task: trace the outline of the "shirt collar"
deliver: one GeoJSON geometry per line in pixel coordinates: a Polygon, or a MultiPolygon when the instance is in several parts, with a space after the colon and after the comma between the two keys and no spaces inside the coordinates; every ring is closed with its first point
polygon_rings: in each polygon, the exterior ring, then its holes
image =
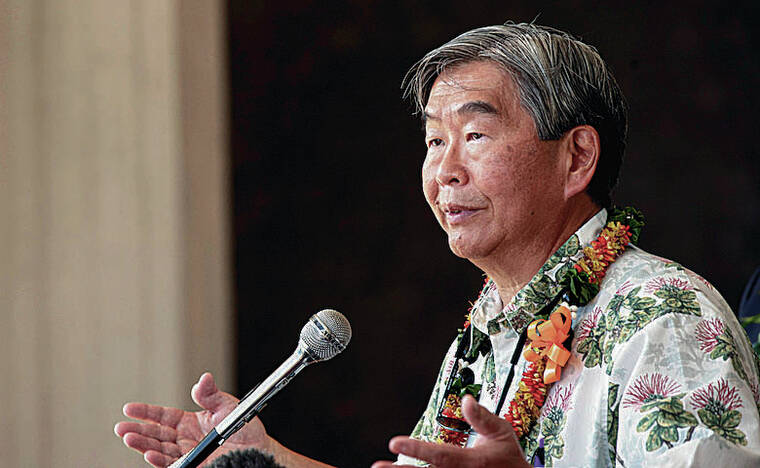
{"type": "Polygon", "coordinates": [[[502,302],[495,284],[491,280],[487,281],[477,301],[473,306],[470,320],[473,326],[479,330],[490,335],[496,334],[507,328],[511,329],[519,335],[535,317],[537,313],[561,291],[560,282],[567,272],[582,255],[582,248],[590,244],[599,234],[606,223],[607,215],[606,209],[602,209],[575,232],[557,251],[553,253],[532,279],[522,288],[505,307],[502,302]]]}

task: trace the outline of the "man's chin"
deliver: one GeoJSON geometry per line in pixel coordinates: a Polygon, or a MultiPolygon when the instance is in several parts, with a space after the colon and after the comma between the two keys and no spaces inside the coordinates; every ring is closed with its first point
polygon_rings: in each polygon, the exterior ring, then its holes
{"type": "Polygon", "coordinates": [[[471,260],[479,258],[484,255],[483,249],[478,246],[474,243],[463,238],[460,233],[454,233],[449,235],[448,241],[450,249],[455,256],[466,259],[471,260]]]}

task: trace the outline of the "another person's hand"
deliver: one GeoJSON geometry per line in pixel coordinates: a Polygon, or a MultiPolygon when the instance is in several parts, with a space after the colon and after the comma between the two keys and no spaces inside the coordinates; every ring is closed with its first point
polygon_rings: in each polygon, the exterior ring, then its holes
{"type": "MultiPolygon", "coordinates": [[[[188,412],[176,408],[156,406],[143,403],[127,403],[123,409],[123,415],[146,422],[125,421],[117,423],[114,429],[116,434],[123,439],[125,445],[143,454],[146,461],[155,467],[166,467],[188,451],[227,415],[236,407],[239,399],[218,389],[211,374],[206,372],[193,387],[191,393],[192,398],[204,411],[188,412]]],[[[230,451],[254,447],[269,452],[269,438],[260,420],[255,417],[208,458],[209,462],[214,458],[230,451]]]]}
{"type": "MultiPolygon", "coordinates": [[[[509,422],[491,413],[476,402],[474,398],[466,396],[463,401],[463,415],[468,422],[479,435],[473,447],[463,448],[420,441],[403,436],[395,437],[389,442],[389,449],[396,454],[402,454],[428,462],[436,468],[450,468],[475,466],[484,468],[491,467],[528,467],[514,431],[509,422]]],[[[398,468],[387,460],[374,463],[371,468],[398,468]]]]}

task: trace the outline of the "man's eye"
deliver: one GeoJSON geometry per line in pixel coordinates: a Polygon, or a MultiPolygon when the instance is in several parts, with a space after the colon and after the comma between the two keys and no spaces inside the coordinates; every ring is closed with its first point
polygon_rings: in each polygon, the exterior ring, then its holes
{"type": "Polygon", "coordinates": [[[438,138],[435,138],[428,140],[428,146],[430,147],[434,147],[439,146],[444,143],[443,142],[442,139],[438,138]]]}
{"type": "Polygon", "coordinates": [[[477,140],[481,139],[484,135],[485,134],[474,132],[467,134],[467,139],[472,141],[473,140],[477,140]]]}

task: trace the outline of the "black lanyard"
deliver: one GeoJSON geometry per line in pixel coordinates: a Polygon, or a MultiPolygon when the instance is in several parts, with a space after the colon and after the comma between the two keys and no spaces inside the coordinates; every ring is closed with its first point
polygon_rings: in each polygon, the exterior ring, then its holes
{"type": "MultiPolygon", "coordinates": [[[[512,381],[514,377],[514,370],[516,366],[527,338],[527,327],[522,332],[514,350],[510,362],[510,369],[497,406],[493,414],[499,415],[504,403],[512,381]]],[[[564,288],[559,291],[560,292],[536,314],[536,317],[548,317],[549,313],[556,307],[565,295],[566,291],[564,288]]]]}
{"type": "MultiPolygon", "coordinates": [[[[442,397],[437,414],[436,421],[445,428],[462,432],[469,431],[469,425],[464,421],[459,421],[443,416],[443,410],[446,400],[451,392],[451,387],[457,372],[460,372],[459,363],[465,356],[471,343],[472,330],[465,329],[455,351],[452,369],[447,380],[446,389],[442,397]]],[[[514,378],[515,370],[527,338],[527,327],[521,333],[513,351],[510,361],[510,368],[494,414],[499,415],[504,404],[512,382],[514,378]]],[[[562,288],[534,317],[548,317],[549,313],[556,307],[563,298],[566,298],[566,289],[562,288]]],[[[494,352],[492,347],[490,353],[494,352]]]]}

